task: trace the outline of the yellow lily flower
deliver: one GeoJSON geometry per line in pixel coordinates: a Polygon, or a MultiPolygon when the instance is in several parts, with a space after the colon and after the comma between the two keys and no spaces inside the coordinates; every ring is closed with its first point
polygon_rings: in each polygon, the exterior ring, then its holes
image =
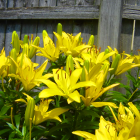
{"type": "Polygon", "coordinates": [[[65,54],[66,55],[72,55],[74,57],[78,56],[81,52],[82,51],[87,48],[89,48],[92,46],[88,45],[82,44],[80,40],[81,34],[82,33],[80,33],[75,36],[71,36],[73,35],[68,34],[63,31],[62,34],[62,36],[61,36],[57,33],[54,32],[54,33],[58,40],[58,44],[61,51],[62,50],[65,54]]]}
{"type": "Polygon", "coordinates": [[[140,64],[140,53],[138,51],[138,55],[134,55],[135,59],[134,57],[134,61],[136,64],[140,64]]]}
{"type": "Polygon", "coordinates": [[[81,88],[79,87],[91,86],[95,86],[95,83],[91,81],[79,82],[77,83],[78,80],[82,72],[82,69],[77,69],[72,72],[70,76],[63,70],[61,69],[53,69],[53,73],[54,79],[56,83],[52,82],[48,80],[42,80],[42,82],[46,84],[49,88],[42,90],[39,94],[39,98],[46,98],[57,95],[66,97],[67,98],[67,102],[70,103],[74,101],[78,102],[79,104],[80,102],[80,95],[78,91],[75,89],[81,88]]]}
{"type": "Polygon", "coordinates": [[[124,107],[120,102],[118,113],[118,120],[114,113],[111,107],[109,107],[112,113],[116,123],[116,127],[117,131],[123,130],[122,129],[127,127],[130,131],[131,130],[133,126],[134,122],[134,117],[131,111],[131,110],[126,107],[124,107]]]}
{"type": "Polygon", "coordinates": [[[0,76],[4,76],[3,77],[7,75],[7,70],[6,69],[8,65],[9,67],[7,56],[6,58],[4,47],[1,51],[0,56],[0,76]]]}
{"type": "Polygon", "coordinates": [[[115,51],[110,52],[106,54],[104,53],[106,52],[101,52],[100,54],[100,51],[96,48],[89,48],[91,49],[87,49],[87,52],[83,51],[81,54],[81,56],[84,60],[88,60],[91,64],[90,63],[91,67],[95,65],[96,64],[100,63],[104,63],[107,59],[108,58],[116,53],[115,51]]]}
{"type": "Polygon", "coordinates": [[[35,80],[40,79],[47,79],[53,76],[52,74],[47,74],[43,76],[42,75],[42,74],[44,71],[47,65],[48,61],[47,59],[39,68],[35,70],[34,68],[34,64],[32,63],[30,59],[26,58],[26,54],[25,57],[26,59],[23,60],[29,59],[28,60],[27,62],[25,60],[23,64],[26,63],[28,63],[30,64],[25,67],[21,68],[20,68],[17,62],[15,62],[12,58],[10,59],[14,62],[18,69],[18,73],[16,74],[9,74],[8,76],[12,77],[16,77],[15,78],[20,80],[22,83],[25,90],[26,91],[30,91],[33,87],[38,86],[39,86],[39,85],[41,82],[35,80]]]}
{"type": "Polygon", "coordinates": [[[33,124],[37,125],[49,119],[53,119],[57,120],[61,122],[61,120],[58,116],[69,110],[70,109],[56,108],[49,111],[48,110],[50,102],[54,100],[50,99],[45,99],[47,100],[43,100],[41,101],[39,106],[35,106],[35,112],[33,120],[33,124]]]}
{"type": "Polygon", "coordinates": [[[86,139],[87,140],[133,140],[128,138],[129,134],[129,130],[126,126],[124,129],[120,130],[120,132],[118,133],[113,123],[110,122],[105,120],[102,116],[100,118],[99,129],[96,129],[95,131],[95,135],[88,132],[82,131],[76,131],[72,132],[72,133],[80,136],[86,139]]]}
{"type": "Polygon", "coordinates": [[[60,52],[59,48],[58,47],[57,45],[56,48],[53,42],[49,36],[47,35],[49,34],[45,34],[45,36],[43,36],[44,48],[42,48],[37,46],[33,46],[38,49],[41,53],[38,52],[36,55],[38,56],[42,56],[45,57],[54,62],[55,61],[59,58],[60,52]]]}
{"type": "MultiPolygon", "coordinates": [[[[44,100],[41,101],[39,106],[35,105],[34,111],[33,115],[34,113],[33,120],[33,124],[36,125],[37,125],[49,119],[53,119],[57,120],[61,122],[61,120],[58,116],[69,110],[70,109],[56,108],[49,111],[48,110],[50,102],[54,100],[50,99],[46,100],[48,99],[44,100]]],[[[23,99],[18,99],[14,101],[18,102],[24,102],[27,106],[29,102],[29,101],[32,97],[26,94],[26,93],[22,93],[26,96],[27,96],[27,101],[23,99]]]]}
{"type": "Polygon", "coordinates": [[[95,131],[95,135],[88,132],[82,131],[76,131],[72,132],[72,133],[82,137],[86,139],[87,140],[139,140],[140,138],[140,132],[139,134],[140,126],[140,114],[138,110],[133,104],[132,102],[128,103],[128,104],[130,108],[129,110],[127,107],[125,107],[120,103],[118,111],[118,120],[114,113],[111,107],[110,108],[110,109],[112,113],[116,123],[115,124],[105,120],[102,116],[100,118],[99,129],[96,129],[95,131]],[[134,119],[134,113],[136,117],[134,119]]]}
{"type": "Polygon", "coordinates": [[[137,64],[133,63],[134,59],[135,58],[131,56],[127,56],[127,57],[123,59],[123,58],[120,60],[117,68],[115,72],[115,75],[119,75],[127,71],[127,70],[131,69],[135,67],[139,67],[140,65],[140,64],[137,64]]]}
{"type": "MultiPolygon", "coordinates": [[[[109,68],[109,64],[108,62],[106,63],[102,66],[102,65],[103,64],[99,63],[92,67],[92,68],[87,76],[86,76],[88,80],[93,81],[95,84],[96,82],[96,87],[92,86],[88,88],[86,88],[85,94],[85,98],[82,94],[81,96],[83,101],[86,106],[88,106],[92,104],[93,106],[97,107],[101,106],[100,107],[104,105],[102,104],[106,105],[108,104],[107,102],[97,103],[96,102],[94,103],[95,100],[100,97],[103,93],[112,88],[120,84],[116,83],[118,84],[113,84],[109,86],[104,88],[102,87],[104,82],[107,75],[107,73],[109,68]]],[[[109,103],[113,105],[112,106],[116,108],[117,106],[113,103],[109,103]]]]}
{"type": "Polygon", "coordinates": [[[134,106],[132,102],[129,102],[128,104],[130,108],[130,110],[134,113],[136,117],[135,118],[134,124],[131,130],[129,138],[130,137],[138,137],[140,140],[140,132],[139,134],[140,126],[140,113],[138,109],[134,106]]]}

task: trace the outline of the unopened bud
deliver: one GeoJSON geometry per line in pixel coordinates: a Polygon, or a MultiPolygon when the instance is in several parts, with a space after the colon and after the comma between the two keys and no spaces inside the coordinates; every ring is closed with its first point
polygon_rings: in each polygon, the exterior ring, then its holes
{"type": "Polygon", "coordinates": [[[71,75],[71,74],[74,70],[74,64],[73,60],[72,55],[68,55],[66,62],[66,71],[69,76],[71,75]]]}
{"type": "MultiPolygon", "coordinates": [[[[40,37],[37,36],[34,41],[33,43],[34,46],[30,46],[31,47],[29,53],[29,57],[30,59],[36,54],[37,48],[33,47],[36,46],[39,46],[40,41],[40,37]]],[[[32,45],[32,44],[31,43],[31,45],[32,45]]]]}
{"type": "Polygon", "coordinates": [[[25,123],[28,128],[30,125],[30,118],[33,119],[34,114],[35,102],[33,98],[30,98],[27,104],[26,110],[25,113],[25,123]]]}
{"type": "Polygon", "coordinates": [[[60,23],[58,23],[57,28],[57,32],[61,37],[62,35],[62,24],[60,23]]]}
{"type": "MultiPolygon", "coordinates": [[[[12,74],[10,73],[16,74],[16,70],[17,68],[14,62],[10,59],[10,63],[11,65],[9,67],[9,73],[12,74]]],[[[17,60],[17,54],[15,53],[17,53],[15,48],[13,48],[10,53],[11,58],[16,62],[17,60]]]]}
{"type": "Polygon", "coordinates": [[[121,58],[121,55],[119,54],[118,53],[112,63],[111,68],[115,68],[114,69],[110,71],[111,76],[112,75],[116,73],[115,72],[118,66],[119,62],[121,58]]]}
{"type": "Polygon", "coordinates": [[[94,42],[94,37],[95,36],[91,35],[88,42],[88,45],[93,46],[94,42]]]}

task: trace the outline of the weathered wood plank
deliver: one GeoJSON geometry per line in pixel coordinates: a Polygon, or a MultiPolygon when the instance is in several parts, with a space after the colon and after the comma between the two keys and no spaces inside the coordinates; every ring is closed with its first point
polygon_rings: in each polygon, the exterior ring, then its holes
{"type": "Polygon", "coordinates": [[[120,35],[121,27],[122,11],[122,0],[102,0],[101,2],[100,13],[98,29],[98,47],[101,47],[103,51],[104,50],[105,50],[107,46],[111,46],[113,49],[114,47],[118,48],[119,44],[120,35]]]}
{"type": "Polygon", "coordinates": [[[15,0],[15,7],[23,7],[24,1],[22,0],[15,0]]]}
{"type": "MultiPolygon", "coordinates": [[[[45,46],[43,46],[43,42],[42,31],[45,30],[46,30],[50,38],[53,40],[53,36],[54,26],[53,21],[46,20],[42,20],[38,22],[37,36],[41,37],[40,38],[40,45],[38,46],[43,47],[45,46]]],[[[40,56],[36,56],[36,62],[39,63],[40,66],[47,58],[40,56]]],[[[49,62],[46,68],[47,70],[50,66],[50,63],[49,62]]]]}
{"type": "Polygon", "coordinates": [[[123,8],[123,18],[132,19],[140,20],[140,6],[130,5],[124,5],[123,8]]]}
{"type": "MultiPolygon", "coordinates": [[[[24,36],[24,35],[28,35],[29,36],[29,40],[31,40],[31,34],[33,34],[34,39],[37,35],[37,20],[24,20],[23,22],[22,20],[22,25],[21,36],[21,40],[23,40],[24,36]]],[[[34,58],[33,56],[32,61],[35,62],[35,57],[34,58]]]]}
{"type": "Polygon", "coordinates": [[[0,9],[3,8],[1,9],[6,9],[7,7],[7,0],[0,0],[0,9]]]}
{"type": "Polygon", "coordinates": [[[12,47],[11,43],[12,37],[12,32],[15,30],[18,34],[20,38],[20,34],[21,26],[20,21],[7,21],[6,33],[5,38],[5,47],[6,55],[8,56],[9,55],[9,51],[11,51],[12,47]]]}
{"type": "Polygon", "coordinates": [[[57,6],[70,6],[75,5],[75,0],[57,0],[57,6]]]}
{"type": "Polygon", "coordinates": [[[57,4],[56,0],[39,0],[39,6],[41,7],[45,7],[56,6],[56,2],[57,4]]]}
{"type": "Polygon", "coordinates": [[[96,0],[76,0],[76,5],[94,5],[95,1],[96,0]]]}
{"type": "Polygon", "coordinates": [[[0,52],[5,45],[5,36],[6,22],[5,21],[1,21],[0,24],[0,52]]]}
{"type": "Polygon", "coordinates": [[[94,3],[94,5],[100,5],[100,0],[95,0],[94,3]]]}
{"type": "Polygon", "coordinates": [[[14,6],[14,0],[8,0],[7,5],[8,8],[13,8],[14,6]]]}
{"type": "Polygon", "coordinates": [[[26,6],[27,7],[38,7],[39,5],[39,0],[25,0],[26,6]]]}
{"type": "Polygon", "coordinates": [[[6,10],[0,9],[0,19],[97,19],[99,16],[99,7],[97,6],[71,6],[67,7],[66,6],[62,7],[43,7],[25,8],[20,8],[8,9],[6,10]]]}

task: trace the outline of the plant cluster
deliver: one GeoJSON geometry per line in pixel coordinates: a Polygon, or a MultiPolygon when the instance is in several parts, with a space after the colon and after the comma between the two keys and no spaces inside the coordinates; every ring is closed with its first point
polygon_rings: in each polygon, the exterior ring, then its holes
{"type": "Polygon", "coordinates": [[[18,34],[13,30],[11,43],[13,47],[8,56],[6,57],[4,47],[1,51],[0,56],[0,75],[1,79],[0,88],[0,139],[17,140],[38,140],[41,138],[55,140],[84,140],[135,140],[140,139],[139,128],[140,130],[140,116],[139,112],[140,104],[139,96],[140,90],[138,89],[140,85],[139,73],[140,71],[140,54],[134,56],[124,53],[119,53],[117,49],[113,49],[109,46],[105,51],[101,52],[101,48],[97,48],[94,44],[94,36],[91,35],[87,44],[82,42],[81,32],[75,36],[62,31],[62,26],[59,22],[57,26],[57,32],[53,32],[57,39],[55,44],[44,29],[42,33],[43,41],[43,47],[39,47],[40,39],[37,35],[33,41],[33,35],[31,35],[31,40],[29,40],[29,36],[25,35],[23,40],[19,40],[18,34]],[[127,72],[127,77],[133,86],[121,84],[121,79],[116,78],[124,72],[127,72]],[[45,57],[46,59],[39,67],[39,63],[32,62],[32,58],[36,56],[45,57]],[[132,67],[136,69],[137,74],[136,78],[132,76],[131,71],[132,67]],[[126,88],[126,93],[120,93],[119,88],[126,88]],[[50,66],[46,69],[48,62],[50,66]],[[118,88],[118,91],[113,90],[118,88]]]}

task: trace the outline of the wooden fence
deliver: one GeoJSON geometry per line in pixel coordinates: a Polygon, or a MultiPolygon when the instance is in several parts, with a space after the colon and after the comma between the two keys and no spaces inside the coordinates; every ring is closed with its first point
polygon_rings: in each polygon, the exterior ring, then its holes
{"type": "MultiPolygon", "coordinates": [[[[41,38],[40,46],[43,46],[42,37],[42,30],[46,30],[51,38],[55,41],[55,38],[52,31],[56,31],[56,26],[58,22],[62,23],[64,31],[70,33],[77,34],[78,32],[82,32],[83,41],[87,42],[92,33],[95,37],[95,45],[102,48],[103,51],[109,44],[112,48],[116,47],[120,52],[125,51],[130,54],[132,33],[133,29],[133,23],[134,19],[137,20],[135,29],[134,48],[134,52],[136,55],[139,48],[140,40],[140,0],[0,0],[0,50],[5,46],[6,54],[11,50],[11,43],[10,45],[11,39],[12,31],[16,30],[22,40],[25,34],[31,35],[32,33],[34,36],[40,36],[41,38]]],[[[45,58],[37,57],[33,60],[41,64],[45,58]]]]}

